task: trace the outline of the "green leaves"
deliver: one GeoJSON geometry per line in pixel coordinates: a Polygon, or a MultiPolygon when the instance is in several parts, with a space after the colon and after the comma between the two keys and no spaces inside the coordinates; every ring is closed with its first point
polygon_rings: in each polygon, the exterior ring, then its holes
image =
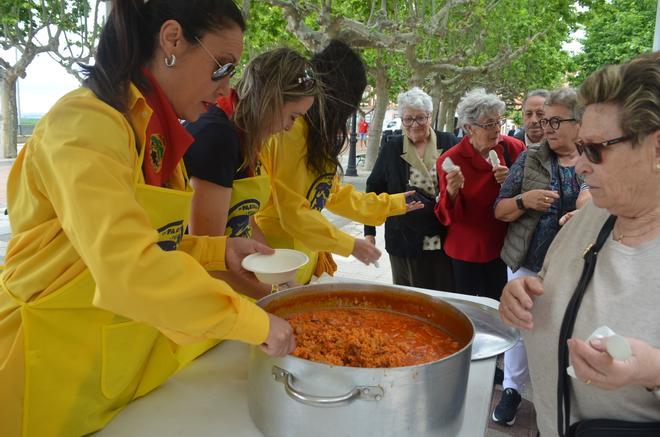
{"type": "Polygon", "coordinates": [[[656,0],[612,0],[611,2],[597,1],[583,1],[582,3],[587,9],[580,16],[586,35],[582,41],[583,45],[583,52],[575,57],[575,77],[572,82],[577,85],[593,72],[605,65],[620,63],[636,55],[652,49],[653,37],[656,9],[656,0]]]}

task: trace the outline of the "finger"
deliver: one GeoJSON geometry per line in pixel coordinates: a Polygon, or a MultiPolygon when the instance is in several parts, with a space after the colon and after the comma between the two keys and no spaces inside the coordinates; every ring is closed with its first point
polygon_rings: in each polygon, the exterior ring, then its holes
{"type": "Polygon", "coordinates": [[[529,330],[533,329],[533,322],[525,320],[519,318],[512,312],[510,307],[506,304],[500,303],[500,309],[499,311],[500,317],[506,324],[529,330]]]}
{"type": "Polygon", "coordinates": [[[411,195],[415,194],[415,191],[414,190],[410,190],[412,191],[407,191],[403,193],[405,197],[413,196],[411,195]]]}
{"type": "Polygon", "coordinates": [[[537,277],[524,277],[524,284],[526,292],[535,296],[539,296],[544,293],[543,284],[541,280],[537,277]]]}
{"type": "Polygon", "coordinates": [[[607,378],[606,369],[612,362],[611,356],[607,359],[607,354],[596,350],[587,343],[577,339],[572,338],[567,341],[569,352],[569,358],[573,365],[580,379],[590,379],[593,381],[602,381],[607,378]],[[580,371],[583,377],[577,372],[580,371]]]}
{"type": "Polygon", "coordinates": [[[556,191],[544,190],[543,191],[544,196],[548,197],[552,199],[559,199],[560,196],[559,195],[556,191]]]}
{"type": "Polygon", "coordinates": [[[272,248],[268,246],[258,242],[255,240],[250,240],[253,244],[253,249],[254,249],[252,253],[257,252],[268,255],[274,254],[275,252],[276,251],[272,248]]]}

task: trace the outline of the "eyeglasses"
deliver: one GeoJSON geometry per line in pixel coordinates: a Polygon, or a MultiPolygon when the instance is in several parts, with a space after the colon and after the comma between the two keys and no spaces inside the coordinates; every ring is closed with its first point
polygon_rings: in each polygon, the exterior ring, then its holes
{"type": "Polygon", "coordinates": [[[496,121],[484,124],[472,123],[474,125],[488,130],[501,127],[502,126],[506,123],[506,119],[505,118],[501,118],[496,121]]]}
{"type": "Polygon", "coordinates": [[[568,122],[566,121],[574,122],[577,120],[574,118],[570,118],[564,119],[554,116],[556,117],[546,118],[541,118],[539,121],[540,126],[545,129],[548,125],[554,130],[558,130],[562,122],[568,122]]]}
{"type": "Polygon", "coordinates": [[[203,49],[214,61],[218,66],[218,68],[212,72],[211,79],[213,81],[218,81],[226,77],[233,77],[236,72],[236,66],[232,63],[220,64],[210,51],[201,41],[198,37],[194,37],[197,42],[203,49]]]}
{"type": "Polygon", "coordinates": [[[612,145],[624,142],[630,140],[630,137],[626,136],[622,136],[617,138],[601,142],[585,143],[581,140],[577,140],[575,143],[577,150],[580,155],[585,154],[589,161],[595,164],[600,164],[602,161],[602,150],[612,145]]]}
{"type": "Polygon", "coordinates": [[[420,126],[424,126],[428,123],[429,117],[429,115],[419,115],[415,117],[406,117],[402,119],[402,124],[406,127],[412,127],[415,122],[420,126]]]}
{"type": "Polygon", "coordinates": [[[308,91],[312,89],[316,83],[315,74],[312,68],[306,68],[301,75],[297,76],[297,86],[303,91],[308,91]]]}

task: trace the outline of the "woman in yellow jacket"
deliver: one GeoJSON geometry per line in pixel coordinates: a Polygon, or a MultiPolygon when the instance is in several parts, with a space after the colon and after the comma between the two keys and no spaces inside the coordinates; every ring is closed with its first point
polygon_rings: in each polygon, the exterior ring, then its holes
{"type": "Polygon", "coordinates": [[[380,256],[380,251],[367,240],[350,236],[330,223],[321,212],[324,207],[337,214],[362,223],[375,226],[383,223],[388,216],[399,215],[424,206],[417,202],[405,202],[413,192],[392,195],[355,192],[353,185],[341,185],[338,174],[339,164],[338,158],[346,137],[346,121],[357,110],[366,86],[365,68],[359,56],[344,43],[334,40],[322,51],[311,58],[313,70],[324,86],[324,101],[317,99],[305,116],[297,119],[289,131],[273,137],[261,155],[262,165],[271,178],[271,196],[268,203],[255,217],[258,226],[271,246],[298,249],[308,254],[310,262],[299,270],[296,279],[298,283],[307,283],[313,274],[332,273],[337,269],[329,253],[335,253],[344,256],[353,255],[365,264],[374,263],[380,256]]]}
{"type": "Polygon", "coordinates": [[[207,270],[238,269],[245,254],[271,250],[250,240],[184,236],[192,193],[180,158],[192,140],[178,119],[195,120],[218,95],[228,91],[228,78],[241,54],[245,22],[232,0],[116,0],[100,40],[95,66],[88,66],[86,86],[63,97],[42,120],[16,160],[8,180],[8,203],[13,236],[9,243],[0,292],[0,436],[79,436],[100,429],[131,400],[147,393],[220,339],[235,339],[259,345],[272,355],[284,355],[296,347],[289,324],[267,313],[208,274],[207,270]]]}
{"type": "MultiPolygon", "coordinates": [[[[191,235],[220,235],[252,237],[250,219],[266,202],[270,194],[270,185],[268,175],[261,171],[258,155],[263,145],[271,135],[290,129],[296,119],[305,114],[321,91],[309,61],[290,48],[278,48],[264,53],[250,60],[237,84],[235,92],[218,98],[217,106],[212,107],[196,121],[185,125],[195,139],[183,158],[195,192],[192,204],[192,214],[189,227],[191,235]]],[[[227,281],[234,289],[251,297],[261,298],[272,290],[270,286],[231,272],[217,272],[215,276],[227,281]]]]}

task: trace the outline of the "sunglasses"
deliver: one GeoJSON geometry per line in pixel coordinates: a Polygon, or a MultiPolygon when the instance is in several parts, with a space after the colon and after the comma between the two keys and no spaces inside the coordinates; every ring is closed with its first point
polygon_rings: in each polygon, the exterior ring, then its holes
{"type": "Polygon", "coordinates": [[[198,37],[194,37],[197,42],[203,49],[213,60],[218,66],[218,68],[214,70],[211,76],[211,81],[218,81],[226,77],[230,78],[234,76],[236,72],[236,68],[235,64],[231,63],[221,64],[213,55],[210,51],[201,41],[198,37]]]}
{"type": "Polygon", "coordinates": [[[300,90],[304,91],[308,91],[312,89],[316,82],[315,76],[314,72],[312,68],[306,68],[301,75],[297,76],[297,86],[300,90]]]}
{"type": "Polygon", "coordinates": [[[505,118],[501,118],[496,121],[484,124],[473,123],[474,125],[482,128],[488,130],[501,127],[502,126],[506,123],[506,119],[505,118]]]}
{"type": "Polygon", "coordinates": [[[606,148],[612,145],[624,142],[630,140],[630,137],[626,136],[623,136],[613,139],[601,142],[586,143],[581,140],[577,140],[575,143],[577,150],[580,155],[585,154],[589,161],[595,164],[600,164],[602,161],[602,151],[606,148]]]}
{"type": "Polygon", "coordinates": [[[577,120],[574,118],[569,118],[563,119],[559,117],[552,117],[550,118],[541,118],[539,121],[540,126],[545,129],[548,125],[554,130],[558,130],[562,122],[574,122],[577,120]]]}

